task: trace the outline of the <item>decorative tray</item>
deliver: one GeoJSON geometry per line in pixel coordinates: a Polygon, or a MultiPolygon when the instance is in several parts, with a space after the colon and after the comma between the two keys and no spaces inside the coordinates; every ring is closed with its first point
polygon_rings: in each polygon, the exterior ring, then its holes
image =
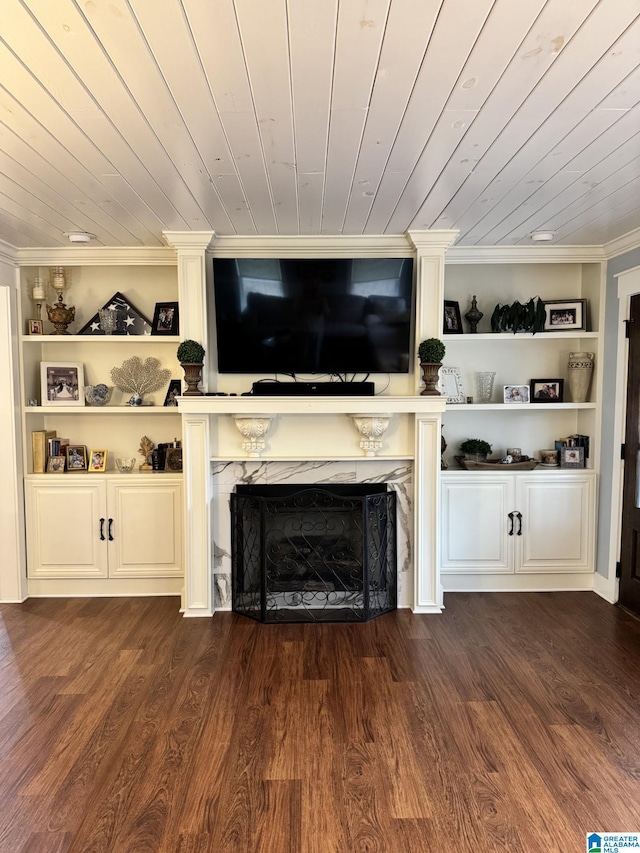
{"type": "Polygon", "coordinates": [[[467,459],[462,456],[454,456],[455,459],[462,469],[470,470],[532,470],[540,464],[537,459],[529,459],[518,462],[506,463],[503,464],[499,459],[482,461],[483,462],[467,459]]]}

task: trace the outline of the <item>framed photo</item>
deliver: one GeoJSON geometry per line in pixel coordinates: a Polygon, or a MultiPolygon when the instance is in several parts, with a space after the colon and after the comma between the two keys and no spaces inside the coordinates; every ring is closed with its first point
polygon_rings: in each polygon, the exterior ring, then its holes
{"type": "Polygon", "coordinates": [[[47,467],[47,473],[65,473],[66,456],[52,456],[48,458],[47,467]]]}
{"type": "Polygon", "coordinates": [[[68,445],[66,448],[66,453],[67,471],[70,472],[87,470],[87,456],[86,447],[82,445],[68,445]]]}
{"type": "Polygon", "coordinates": [[[462,334],[463,332],[459,303],[455,301],[444,300],[444,313],[443,334],[462,334]]]}
{"type": "Polygon", "coordinates": [[[41,398],[43,406],[57,406],[61,405],[76,406],[84,406],[84,372],[83,365],[79,363],[57,362],[41,362],[41,398]]]}
{"type": "Polygon", "coordinates": [[[584,447],[578,447],[564,446],[560,448],[560,468],[584,468],[584,447]]]}
{"type": "Polygon", "coordinates": [[[577,299],[575,300],[553,300],[544,302],[545,314],[545,318],[544,331],[563,331],[586,330],[586,299],[577,299]]]}
{"type": "Polygon", "coordinates": [[[564,380],[559,378],[530,379],[530,401],[533,403],[559,403],[563,402],[563,392],[564,380]]]}
{"type": "Polygon", "coordinates": [[[42,320],[36,319],[38,320],[28,320],[28,331],[29,335],[43,335],[43,325],[42,320]]]}
{"type": "Polygon", "coordinates": [[[165,461],[165,471],[180,472],[183,470],[182,455],[182,448],[169,448],[166,450],[165,461]]]}
{"type": "Polygon", "coordinates": [[[92,449],[89,454],[88,471],[91,472],[106,472],[106,467],[108,451],[101,449],[92,449]]]}
{"type": "Polygon", "coordinates": [[[440,387],[441,393],[447,398],[447,403],[452,404],[465,403],[460,372],[459,368],[455,367],[443,367],[440,371],[440,387]]]}
{"type": "Polygon", "coordinates": [[[181,380],[177,379],[171,379],[168,388],[163,406],[170,406],[174,407],[177,406],[176,397],[181,396],[182,392],[181,385],[181,380]]]}
{"type": "Polygon", "coordinates": [[[503,400],[505,404],[513,404],[530,403],[530,389],[528,385],[505,385],[503,388],[503,400]]]}
{"type": "Polygon", "coordinates": [[[157,335],[168,335],[177,336],[179,333],[179,307],[178,302],[164,302],[160,303],[156,303],[151,331],[152,336],[157,335]]]}

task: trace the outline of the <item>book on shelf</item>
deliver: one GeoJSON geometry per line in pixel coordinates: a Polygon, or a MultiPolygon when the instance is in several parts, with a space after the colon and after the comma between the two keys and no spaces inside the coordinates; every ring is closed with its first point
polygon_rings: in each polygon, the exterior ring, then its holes
{"type": "Polygon", "coordinates": [[[32,434],[33,473],[45,473],[47,464],[49,444],[55,438],[57,434],[55,430],[34,430],[32,434]]]}

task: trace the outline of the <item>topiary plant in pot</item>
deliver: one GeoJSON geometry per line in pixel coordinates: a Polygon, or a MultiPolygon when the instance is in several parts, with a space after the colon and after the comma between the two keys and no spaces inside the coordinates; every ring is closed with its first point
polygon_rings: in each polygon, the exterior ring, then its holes
{"type": "Polygon", "coordinates": [[[441,340],[437,338],[424,339],[419,345],[418,350],[418,356],[423,375],[422,377],[426,387],[421,391],[421,395],[441,395],[437,388],[438,376],[446,350],[445,346],[441,340]]]}
{"type": "Polygon", "coordinates": [[[202,373],[205,351],[203,346],[190,338],[180,343],[177,352],[177,358],[184,370],[185,380],[187,388],[184,392],[183,396],[202,396],[203,392],[197,388],[202,378],[202,373]]]}
{"type": "Polygon", "coordinates": [[[467,458],[477,461],[484,461],[492,451],[492,446],[484,440],[475,438],[473,439],[467,439],[461,443],[460,448],[467,458]]]}

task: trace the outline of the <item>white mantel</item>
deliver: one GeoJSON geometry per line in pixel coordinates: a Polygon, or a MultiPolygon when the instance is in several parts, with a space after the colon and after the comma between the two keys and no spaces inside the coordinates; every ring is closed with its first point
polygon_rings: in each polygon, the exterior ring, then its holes
{"type": "Polygon", "coordinates": [[[442,593],[438,575],[439,557],[437,520],[439,500],[441,416],[445,408],[445,399],[439,396],[378,396],[310,397],[212,396],[179,398],[179,407],[182,414],[188,551],[185,584],[184,612],[187,616],[210,615],[214,609],[212,566],[212,498],[211,467],[214,460],[242,461],[251,459],[252,454],[242,448],[242,437],[236,428],[234,416],[272,419],[266,446],[260,455],[260,461],[267,464],[289,460],[325,461],[364,460],[368,454],[360,448],[353,415],[388,415],[391,424],[396,426],[395,443],[390,451],[381,450],[380,457],[413,462],[412,496],[413,611],[423,613],[436,613],[442,610],[442,593]],[[325,442],[319,450],[315,446],[321,439],[325,442]],[[332,448],[327,453],[327,440],[332,448]],[[293,422],[295,429],[287,432],[293,422]]]}

